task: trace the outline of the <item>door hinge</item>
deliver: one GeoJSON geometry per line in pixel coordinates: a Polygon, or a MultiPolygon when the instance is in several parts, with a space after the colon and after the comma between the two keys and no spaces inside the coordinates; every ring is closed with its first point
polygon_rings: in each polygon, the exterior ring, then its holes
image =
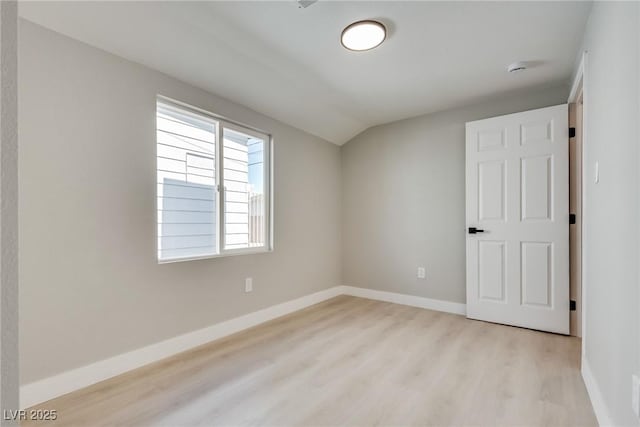
{"type": "Polygon", "coordinates": [[[576,224],[576,214],[570,214],[569,219],[569,223],[572,224],[576,224]]]}
{"type": "Polygon", "coordinates": [[[574,138],[576,135],[576,128],[574,127],[570,127],[569,130],[569,138],[574,138]]]}
{"type": "Polygon", "coordinates": [[[570,311],[576,311],[576,301],[574,300],[570,300],[570,311]]]}

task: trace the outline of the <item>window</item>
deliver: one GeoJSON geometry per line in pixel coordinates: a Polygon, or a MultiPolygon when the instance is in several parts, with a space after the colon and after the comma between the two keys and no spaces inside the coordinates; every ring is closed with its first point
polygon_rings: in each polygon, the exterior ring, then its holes
{"type": "Polygon", "coordinates": [[[156,117],[157,137],[157,246],[159,261],[172,261],[270,250],[270,173],[269,169],[270,139],[267,135],[199,111],[163,100],[158,100],[156,117]]]}

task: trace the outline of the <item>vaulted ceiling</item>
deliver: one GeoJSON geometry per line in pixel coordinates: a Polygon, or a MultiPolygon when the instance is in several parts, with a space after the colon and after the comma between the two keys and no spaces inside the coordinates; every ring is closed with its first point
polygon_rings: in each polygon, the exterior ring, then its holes
{"type": "Polygon", "coordinates": [[[585,2],[494,2],[338,1],[320,0],[307,8],[299,8],[295,1],[161,2],[152,1],[134,2],[20,2],[20,13],[23,18],[118,55],[158,70],[337,144],[341,144],[371,126],[475,102],[497,93],[569,81],[591,5],[585,2]],[[388,39],[378,48],[365,52],[351,52],[342,47],[339,41],[342,28],[360,19],[377,19],[389,28],[388,39]],[[531,61],[527,72],[508,74],[505,67],[517,60],[531,61]]]}

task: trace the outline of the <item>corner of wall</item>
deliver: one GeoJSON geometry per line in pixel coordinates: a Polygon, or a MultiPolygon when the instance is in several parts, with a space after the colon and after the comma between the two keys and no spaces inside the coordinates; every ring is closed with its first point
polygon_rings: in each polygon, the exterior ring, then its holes
{"type": "Polygon", "coordinates": [[[17,90],[17,42],[17,15],[18,5],[16,1],[1,1],[0,6],[0,152],[0,169],[2,173],[0,180],[0,332],[1,339],[0,352],[0,410],[2,410],[2,425],[14,423],[10,420],[6,420],[4,411],[17,410],[19,402],[18,391],[19,386],[18,297],[18,180],[17,90]]]}

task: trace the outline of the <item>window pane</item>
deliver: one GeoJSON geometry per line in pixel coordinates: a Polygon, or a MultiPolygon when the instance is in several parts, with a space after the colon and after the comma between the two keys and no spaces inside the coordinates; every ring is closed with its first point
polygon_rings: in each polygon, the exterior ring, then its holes
{"type": "Polygon", "coordinates": [[[235,249],[261,247],[265,247],[265,228],[266,222],[265,211],[264,156],[265,140],[233,130],[225,128],[223,129],[224,157],[223,161],[225,194],[225,249],[235,249]]]}
{"type": "Polygon", "coordinates": [[[218,253],[216,218],[216,179],[215,166],[216,122],[209,118],[169,104],[157,102],[157,191],[158,213],[157,221],[158,251],[158,260],[165,260],[212,255],[218,253]]]}

